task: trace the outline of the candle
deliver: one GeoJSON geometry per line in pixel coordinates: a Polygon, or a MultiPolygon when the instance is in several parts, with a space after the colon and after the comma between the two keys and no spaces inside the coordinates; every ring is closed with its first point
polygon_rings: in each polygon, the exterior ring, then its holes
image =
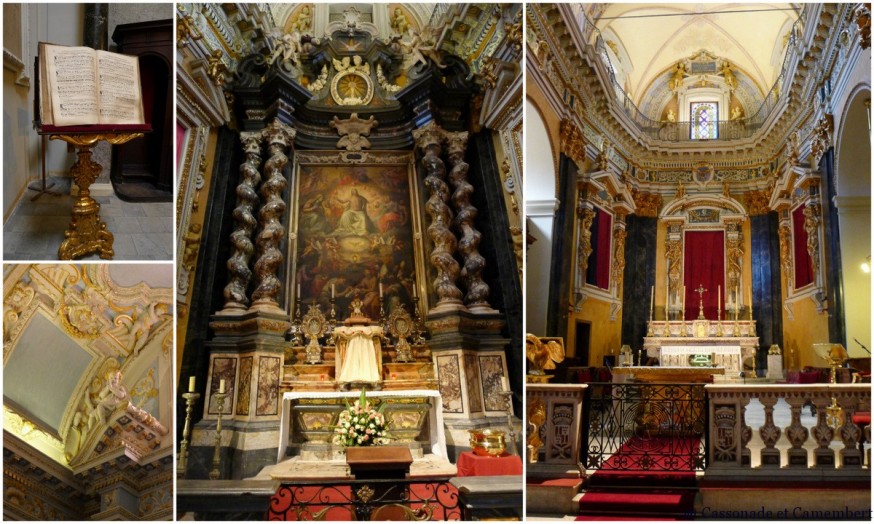
{"type": "Polygon", "coordinates": [[[297,283],[297,297],[300,298],[301,296],[301,284],[299,283],[297,283]]]}
{"type": "Polygon", "coordinates": [[[718,302],[717,300],[718,308],[718,314],[717,321],[721,320],[721,285],[719,285],[718,288],[718,302]]]}
{"type": "Polygon", "coordinates": [[[334,299],[335,297],[335,286],[332,282],[331,289],[331,298],[334,299]]]}
{"type": "Polygon", "coordinates": [[[652,320],[654,313],[654,286],[652,286],[651,289],[651,320],[652,320]]]}
{"type": "Polygon", "coordinates": [[[501,379],[502,383],[502,387],[503,391],[510,391],[510,389],[508,377],[504,376],[503,375],[501,379]]]}
{"type": "Polygon", "coordinates": [[[753,302],[752,297],[752,290],[750,286],[749,293],[749,320],[751,321],[753,320],[753,316],[752,303],[753,302]]]}
{"type": "Polygon", "coordinates": [[[224,394],[226,390],[225,391],[226,384],[226,380],[221,378],[219,388],[219,392],[220,394],[224,394]]]}
{"type": "Polygon", "coordinates": [[[382,298],[383,296],[383,286],[381,282],[378,284],[379,290],[379,297],[382,298]]]}
{"type": "Polygon", "coordinates": [[[417,289],[415,285],[414,284],[413,290],[413,294],[412,296],[414,301],[418,298],[417,293],[417,289]]]}
{"type": "Polygon", "coordinates": [[[189,379],[189,386],[188,391],[192,393],[195,392],[195,376],[191,376],[189,379]]]}
{"type": "Polygon", "coordinates": [[[682,310],[684,314],[685,312],[685,307],[686,291],[686,287],[687,286],[683,285],[682,292],[682,310]]]}

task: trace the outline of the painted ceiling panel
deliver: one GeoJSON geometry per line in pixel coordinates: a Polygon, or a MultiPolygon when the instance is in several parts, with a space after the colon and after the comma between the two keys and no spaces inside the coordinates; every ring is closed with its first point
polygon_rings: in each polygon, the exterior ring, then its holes
{"type": "Polygon", "coordinates": [[[28,326],[4,368],[4,396],[29,412],[30,415],[50,427],[57,433],[67,404],[79,381],[92,359],[91,355],[79,346],[65,333],[42,314],[37,314],[28,326]]]}
{"type": "Polygon", "coordinates": [[[114,282],[118,285],[124,287],[133,287],[143,282],[147,284],[152,288],[173,288],[173,271],[168,269],[172,264],[115,264],[110,266],[110,274],[114,282]]]}

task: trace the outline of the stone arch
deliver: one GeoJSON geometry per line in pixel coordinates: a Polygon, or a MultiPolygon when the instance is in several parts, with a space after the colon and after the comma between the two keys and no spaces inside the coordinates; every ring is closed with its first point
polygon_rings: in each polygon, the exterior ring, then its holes
{"type": "Polygon", "coordinates": [[[853,305],[844,309],[846,331],[848,347],[851,356],[860,357],[867,356],[854,340],[871,347],[871,277],[870,273],[871,237],[871,179],[871,151],[868,109],[865,105],[867,100],[870,105],[871,90],[869,85],[859,85],[849,95],[842,111],[839,126],[835,131],[835,191],[834,204],[837,209],[841,243],[841,282],[844,304],[853,305]],[[863,264],[867,264],[868,272],[863,269],[863,264]]]}

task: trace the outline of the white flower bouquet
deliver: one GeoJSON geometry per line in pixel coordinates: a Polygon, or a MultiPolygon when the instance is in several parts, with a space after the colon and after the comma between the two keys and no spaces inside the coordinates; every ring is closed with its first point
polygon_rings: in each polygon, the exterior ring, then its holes
{"type": "Polygon", "coordinates": [[[374,408],[374,404],[367,400],[365,390],[362,389],[360,397],[351,405],[346,401],[346,409],[341,412],[334,430],[333,443],[344,447],[355,446],[383,445],[388,443],[385,417],[383,413],[385,404],[381,402],[378,408],[374,408]]]}

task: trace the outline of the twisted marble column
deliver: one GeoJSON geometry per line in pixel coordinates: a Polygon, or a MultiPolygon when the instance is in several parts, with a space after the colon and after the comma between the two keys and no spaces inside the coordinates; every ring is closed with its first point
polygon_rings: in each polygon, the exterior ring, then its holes
{"type": "Polygon", "coordinates": [[[451,211],[446,203],[449,199],[449,189],[445,181],[446,173],[445,165],[440,158],[443,132],[433,121],[421,128],[413,131],[413,136],[417,146],[423,150],[424,154],[422,165],[426,174],[424,182],[429,194],[425,207],[431,222],[427,230],[434,246],[429,257],[431,263],[438,273],[432,285],[438,297],[437,306],[431,311],[467,310],[461,301],[462,293],[456,284],[460,271],[459,265],[453,255],[457,246],[457,240],[449,228],[452,221],[451,211]]]}
{"type": "Polygon", "coordinates": [[[241,137],[246,157],[240,168],[240,182],[236,189],[237,205],[233,213],[235,229],[230,238],[233,249],[233,253],[227,262],[229,281],[224,290],[225,305],[223,310],[245,310],[249,303],[246,291],[253,273],[249,268],[249,262],[254,251],[252,236],[258,222],[252,213],[259,201],[256,189],[261,180],[259,169],[261,162],[260,132],[242,132],[241,137]]]}
{"type": "Polygon", "coordinates": [[[456,212],[452,225],[461,236],[458,242],[458,251],[462,254],[463,264],[461,275],[467,290],[464,302],[473,313],[495,313],[488,302],[489,286],[482,280],[482,273],[487,262],[477,249],[483,236],[473,225],[478,212],[470,202],[470,198],[475,188],[466,180],[470,165],[463,161],[468,138],[468,132],[445,133],[450,166],[449,181],[454,191],[451,198],[456,212]]]}
{"type": "Polygon", "coordinates": [[[282,196],[287,184],[282,172],[289,159],[284,152],[291,144],[296,134],[294,129],[275,121],[262,131],[262,138],[268,145],[269,156],[265,163],[264,170],[265,180],[261,188],[262,205],[259,214],[261,230],[257,236],[258,259],[255,264],[254,269],[258,285],[252,296],[254,308],[278,308],[278,296],[281,289],[281,283],[277,276],[277,270],[285,258],[279,248],[286,230],[280,221],[287,208],[282,196]]]}

